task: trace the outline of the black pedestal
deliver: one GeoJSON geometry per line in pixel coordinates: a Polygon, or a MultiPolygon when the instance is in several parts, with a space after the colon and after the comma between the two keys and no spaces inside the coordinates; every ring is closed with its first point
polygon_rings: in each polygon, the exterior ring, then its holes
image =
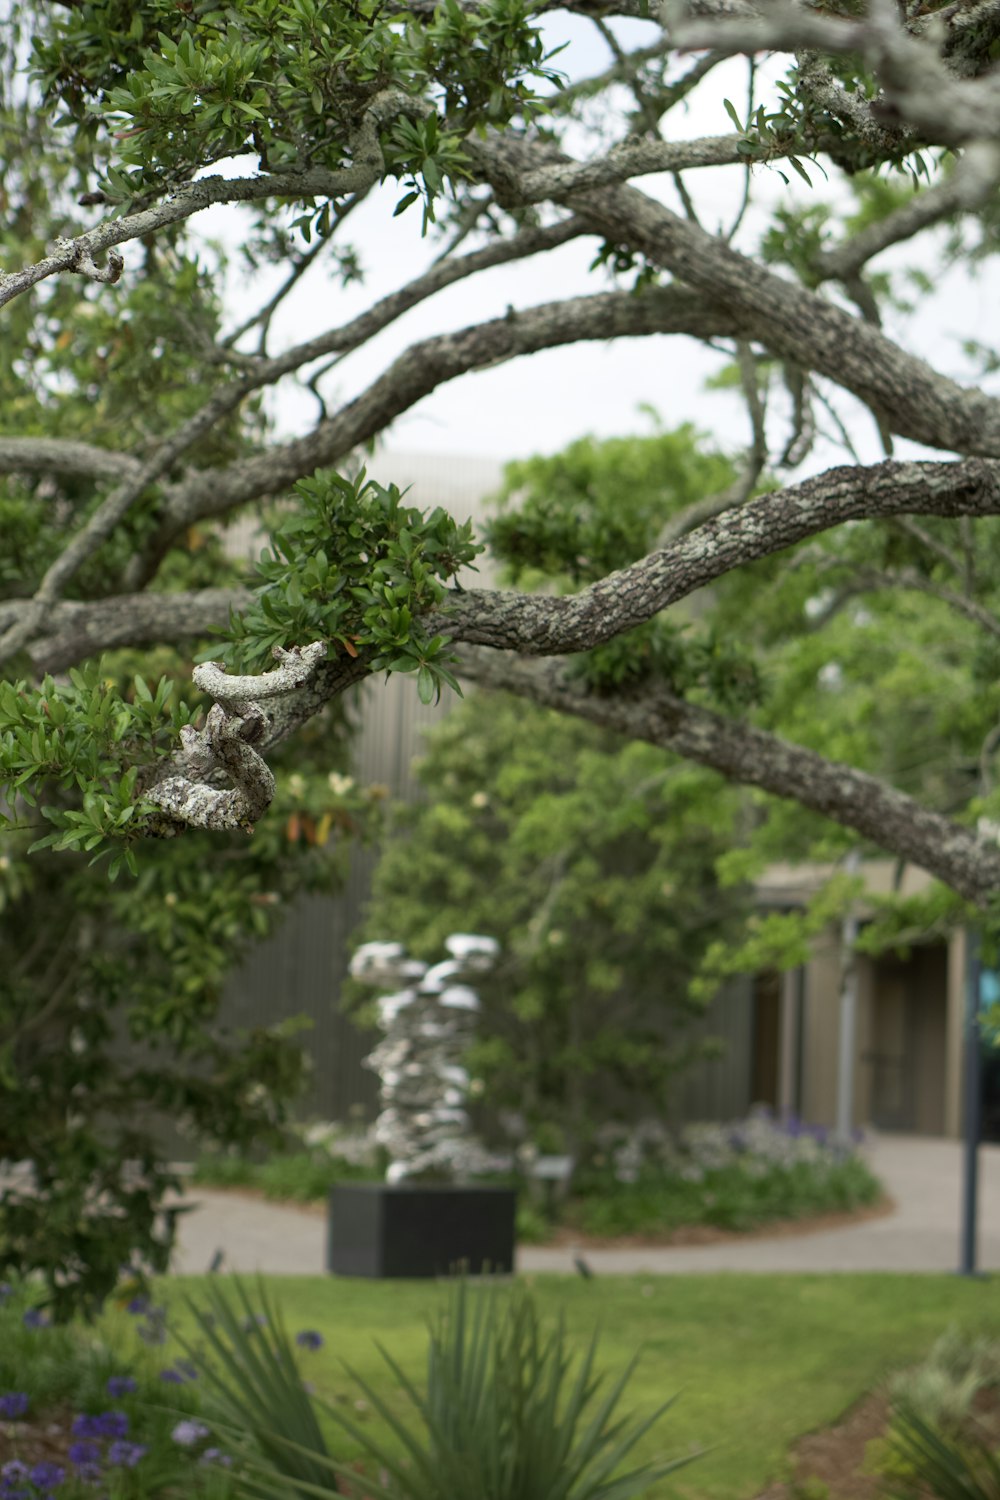
{"type": "Polygon", "coordinates": [[[450,1274],[460,1269],[469,1274],[512,1272],[514,1263],[515,1191],[507,1188],[425,1184],[345,1183],[332,1187],[329,1204],[327,1269],[335,1274],[375,1278],[432,1277],[450,1274]]]}

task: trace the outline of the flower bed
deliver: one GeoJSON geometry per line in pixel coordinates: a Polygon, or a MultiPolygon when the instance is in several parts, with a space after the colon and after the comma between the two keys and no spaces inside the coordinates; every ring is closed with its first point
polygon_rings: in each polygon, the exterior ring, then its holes
{"type": "Polygon", "coordinates": [[[575,1175],[572,1193],[562,1210],[561,1221],[591,1235],[605,1237],[650,1233],[667,1235],[681,1228],[702,1225],[740,1232],[779,1222],[859,1209],[878,1203],[883,1191],[860,1152],[860,1138],[842,1142],[820,1127],[777,1118],[764,1109],[755,1109],[746,1119],[720,1124],[692,1124],[676,1135],[654,1120],[631,1129],[609,1125],[600,1135],[600,1150],[589,1168],[575,1175]]]}
{"type": "MultiPolygon", "coordinates": [[[[231,1458],[213,1438],[203,1416],[197,1367],[185,1358],[166,1363],[160,1352],[166,1337],[165,1309],[139,1294],[124,1301],[128,1324],[111,1343],[73,1327],[55,1327],[13,1287],[0,1283],[0,1500],[129,1500],[180,1494],[202,1500],[227,1500],[232,1491],[231,1458]]],[[[296,1339],[301,1349],[314,1350],[323,1342],[318,1334],[306,1330],[296,1339]]]]}
{"type": "MultiPolygon", "coordinates": [[[[883,1190],[864,1159],[860,1135],[844,1143],[824,1129],[755,1108],[746,1118],[726,1123],[691,1124],[677,1134],[655,1119],[630,1127],[611,1123],[598,1132],[598,1148],[589,1165],[574,1172],[568,1195],[553,1203],[532,1174],[536,1153],[530,1145],[517,1152],[517,1174],[490,1178],[495,1183],[513,1182],[521,1188],[517,1233],[521,1243],[544,1243],[568,1231],[599,1239],[640,1236],[667,1239],[674,1233],[700,1227],[736,1232],[872,1207],[883,1199],[883,1190]]],[[[383,1164],[371,1134],[348,1132],[330,1124],[304,1127],[298,1149],[258,1165],[233,1158],[203,1158],[196,1166],[194,1181],[211,1186],[249,1189],[279,1200],[324,1203],[335,1181],[380,1178],[383,1164]]]]}

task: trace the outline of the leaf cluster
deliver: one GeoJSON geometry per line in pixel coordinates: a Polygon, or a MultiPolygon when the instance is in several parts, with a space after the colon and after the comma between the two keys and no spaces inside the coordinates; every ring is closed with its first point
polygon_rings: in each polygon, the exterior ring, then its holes
{"type": "MultiPolygon", "coordinates": [[[[433,218],[433,200],[445,180],[461,172],[460,137],[469,130],[529,115],[539,102],[528,80],[556,81],[525,0],[486,0],[472,11],[445,0],[429,23],[381,0],[347,0],[331,5],[314,0],[198,0],[179,6],[171,0],[147,0],[135,6],[89,0],[52,19],[34,43],[34,74],[50,103],[58,99],[67,109],[63,121],[92,134],[98,118],[115,137],[114,160],[103,179],[107,195],[124,204],[147,191],[176,185],[223,158],[253,154],[262,170],[278,172],[318,165],[337,170],[352,154],[372,100],[390,90],[416,101],[407,131],[397,122],[387,136],[387,171],[419,181],[427,218],[433,218]],[[435,117],[433,137],[420,127],[430,110],[435,117]]],[[[321,211],[311,226],[321,235],[329,231],[321,211]]]]}
{"type": "MultiPolygon", "coordinates": [[[[294,486],[298,503],[292,512],[281,516],[270,550],[262,554],[257,570],[257,598],[242,614],[231,619],[229,635],[240,668],[255,668],[268,661],[275,646],[304,645],[320,639],[353,657],[365,651],[373,669],[416,674],[419,695],[424,703],[437,699],[443,685],[461,691],[448,666],[447,635],[429,635],[423,617],[446,598],[446,583],[484,549],[472,540],[471,522],[458,524],[439,507],[427,514],[405,504],[397,486],[380,486],[362,471],[353,479],[323,470],[294,486]]],[[[209,654],[218,656],[228,649],[222,644],[209,654]]]]}
{"type": "Polygon", "coordinates": [[[506,465],[502,489],[494,499],[498,510],[485,532],[491,550],[507,566],[513,582],[533,583],[540,574],[572,588],[583,585],[637,560],[653,548],[663,526],[693,503],[728,487],[736,476],[732,461],[712,449],[689,423],[670,431],[658,430],[652,437],[599,440],[589,437],[575,441],[557,455],[535,457],[506,465]]]}
{"type": "MultiPolygon", "coordinates": [[[[9,806],[36,807],[41,785],[62,793],[82,793],[79,807],[60,805],[58,801],[41,806],[41,814],[56,830],[40,838],[30,847],[103,853],[110,844],[124,844],[114,856],[109,872],[114,880],[123,861],[135,873],[135,855],[128,843],[140,833],[139,818],[153,810],[136,791],[140,767],[175,750],[179,728],[192,722],[196,712],[183,701],[174,702],[174,684],[162,677],[154,690],[136,676],[131,697],[122,696],[113,678],[104,677],[97,663],[83,670],[72,668],[67,683],[46,677],[37,689],[23,682],[0,681],[0,788],[9,806]]],[[[0,816],[0,829],[20,826],[20,812],[0,816]]]]}
{"type": "MultiPolygon", "coordinates": [[[[346,847],[363,829],[371,802],[344,776],[329,777],[327,767],[344,759],[336,724],[326,722],[325,760],[279,777],[274,812],[249,845],[243,837],[191,833],[186,838],[145,843],[134,882],[95,881],[85,855],[41,849],[28,861],[23,856],[30,835],[8,831],[0,858],[0,943],[11,958],[0,978],[0,1159],[33,1163],[30,1186],[8,1185],[0,1203],[0,1272],[41,1272],[60,1315],[99,1303],[132,1258],[148,1270],[165,1270],[173,1230],[162,1201],[174,1178],[164,1158],[165,1126],[201,1141],[247,1150],[260,1143],[279,1145],[288,1110],[308,1079],[300,1038],[293,1024],[220,1028],[217,1009],[234,968],[275,928],[299,890],[329,891],[343,877],[346,847]]],[[[80,824],[68,823],[71,844],[80,824]]]]}
{"type": "Polygon", "coordinates": [[[681,698],[702,695],[730,712],[742,712],[764,699],[764,683],[756,662],[738,640],[688,625],[676,626],[662,615],[572,659],[569,671],[595,692],[610,693],[653,679],[662,681],[681,698]]]}

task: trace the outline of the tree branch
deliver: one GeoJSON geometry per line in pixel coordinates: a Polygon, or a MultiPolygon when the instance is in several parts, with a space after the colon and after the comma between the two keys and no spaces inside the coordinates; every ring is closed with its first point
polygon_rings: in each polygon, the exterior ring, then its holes
{"type": "Polygon", "coordinates": [[[955,146],[977,139],[1000,139],[1000,94],[992,77],[956,79],[931,40],[919,40],[900,23],[894,0],[871,0],[867,16],[858,20],[837,19],[797,5],[775,4],[753,17],[670,18],[669,33],[678,49],[697,51],[708,49],[729,54],[765,51],[800,52],[816,51],[828,55],[860,54],[884,90],[884,115],[895,117],[924,138],[955,146]]]}
{"type": "MultiPolygon", "coordinates": [[[[556,597],[483,590],[449,593],[433,624],[461,640],[534,655],[563,654],[590,648],[638,624],[737,567],[771,555],[848,520],[918,514],[952,517],[1000,514],[1000,463],[969,460],[948,463],[883,463],[869,468],[841,467],[734,508],[731,496],[714,496],[691,507],[678,519],[687,529],[703,518],[702,509],[714,517],[628,568],[613,573],[575,595],[556,597]]],[[[62,602],[55,606],[28,648],[39,670],[55,672],[103,649],[193,638],[226,626],[230,611],[247,607],[251,591],[219,589],[179,593],[140,593],[91,602],[62,602]]],[[[0,605],[0,628],[16,623],[27,608],[26,600],[0,605]]]]}
{"type": "Polygon", "coordinates": [[[378,135],[397,115],[425,115],[431,108],[430,104],[389,89],[373,98],[348,148],[352,165],[338,170],[318,168],[237,179],[210,176],[188,184],[163,201],[138,212],[104,222],[74,238],[58,240],[52,254],[18,272],[0,274],[0,307],[50,276],[70,271],[97,280],[115,282],[120,278],[125,263],[115,246],[156,233],[165,227],[184,220],[214,204],[259,201],[265,199],[326,197],[332,199],[366,191],[382,177],[385,167],[378,135]]]}
{"type": "Polygon", "coordinates": [[[860,834],[891,853],[928,871],[974,904],[987,905],[1000,887],[1000,848],[977,837],[976,833],[928,810],[873,776],[681,699],[659,684],[608,697],[588,694],[580,684],[571,681],[558,663],[529,661],[480,649],[462,648],[459,671],[466,680],[514,692],[530,700],[614,730],[627,737],[645,740],[719,772],[728,780],[788,798],[860,834]]]}
{"type": "Polygon", "coordinates": [[[138,460],[126,454],[78,441],[44,437],[29,437],[23,438],[1,435],[0,440],[0,473],[52,473],[120,480],[138,473],[141,466],[138,460]]]}
{"type": "MultiPolygon", "coordinates": [[[[61,672],[84,659],[112,649],[196,640],[227,627],[231,611],[237,613],[247,608],[254,595],[247,589],[207,589],[193,592],[126,594],[88,602],[60,601],[46,615],[42,628],[30,639],[29,654],[39,674],[61,672]]],[[[0,631],[17,623],[29,606],[26,600],[0,606],[0,631]]]]}
{"type": "Polygon", "coordinates": [[[637,296],[630,293],[607,293],[543,305],[417,343],[396,360],[366,391],[304,437],[224,468],[196,474],[164,490],[163,524],[147,555],[136,557],[126,575],[126,586],[138,587],[176,534],[200,518],[222,514],[245,501],[278,491],[321,466],[333,463],[383,429],[439,385],[472,370],[490,367],[521,355],[582,340],[671,333],[703,338],[735,334],[734,320],[724,311],[682,288],[651,288],[637,296]]]}
{"type": "Polygon", "coordinates": [[[915,195],[909,202],[840,245],[817,256],[814,265],[823,277],[850,280],[873,257],[892,245],[908,240],[924,229],[958,212],[971,212],[981,207],[994,192],[1000,177],[1000,149],[989,143],[977,142],[968,147],[950,177],[943,182],[915,195]]]}
{"type": "MultiPolygon", "coordinates": [[[[138,499],[192,446],[253,391],[269,385],[300,366],[334,350],[345,352],[368,340],[416,304],[450,284],[482,270],[559,246],[586,231],[582,221],[569,219],[547,228],[528,230],[501,244],[489,246],[455,261],[440,263],[345,326],[295,346],[277,358],[253,360],[244,374],[215,392],[202,408],[157,447],[144,464],[122,459],[115,477],[127,463],[126,478],[105,500],[49,567],[35,592],[33,603],[0,638],[0,663],[24,647],[46,618],[55,600],[78,569],[109,537],[138,499]]],[[[127,582],[134,587],[146,581],[134,566],[127,582]]],[[[35,446],[42,454],[55,445],[41,440],[35,446]]],[[[75,443],[71,448],[102,453],[75,443]]]]}
{"type": "Polygon", "coordinates": [[[573,595],[556,597],[472,590],[447,601],[447,630],[459,640],[541,656],[587,650],[637,625],[736,567],[773,555],[817,533],[850,520],[892,516],[907,512],[948,516],[1000,514],[1000,463],[966,460],[953,463],[882,463],[869,468],[842,467],[729,510],[663,549],[573,595]]]}
{"type": "MultiPolygon", "coordinates": [[[[203,731],[186,725],[181,731],[182,748],[145,794],[146,800],[161,808],[173,823],[214,830],[251,827],[269,807],[275,792],[274,776],[254,746],[265,741],[269,724],[260,701],[289,696],[316,678],[317,669],[327,650],[325,643],[315,643],[304,648],[274,649],[279,667],[257,676],[230,676],[215,664],[198,665],[193,674],[195,685],[218,700],[209,711],[203,731]],[[208,779],[221,769],[236,783],[231,790],[218,790],[208,779]]],[[[168,833],[169,827],[158,827],[157,832],[168,833]]]]}
{"type": "MultiPolygon", "coordinates": [[[[778,355],[828,377],[855,394],[896,433],[937,448],[1000,457],[1000,402],[975,388],[963,388],[892,342],[884,333],[818,295],[774,273],[632,187],[606,187],[596,192],[560,194],[561,200],[612,243],[628,245],[722,307],[739,323],[741,336],[755,340],[778,355]]],[[[503,203],[517,203],[522,183],[539,160],[552,160],[552,148],[506,137],[493,137],[475,149],[476,162],[503,203]]]]}
{"type": "MultiPolygon", "coordinates": [[[[800,154],[807,149],[801,141],[789,141],[786,146],[762,145],[743,152],[739,150],[741,136],[734,135],[698,138],[680,142],[668,142],[630,136],[609,150],[606,156],[587,162],[566,161],[556,165],[540,167],[528,172],[521,178],[518,189],[519,201],[526,204],[554,199],[561,200],[570,194],[624,181],[638,176],[725,165],[751,165],[800,154]]],[[[837,149],[833,137],[812,143],[809,150],[837,149]]]]}
{"type": "MultiPolygon", "coordinates": [[[[989,635],[1000,639],[1000,619],[982,605],[964,594],[940,584],[911,568],[884,571],[871,567],[856,568],[846,560],[831,558],[820,566],[819,572],[840,573],[844,575],[844,583],[836,598],[837,609],[850,597],[866,593],[899,590],[921,593],[940,600],[989,635]]],[[[813,620],[814,627],[826,623],[837,610],[832,608],[813,620]]]]}

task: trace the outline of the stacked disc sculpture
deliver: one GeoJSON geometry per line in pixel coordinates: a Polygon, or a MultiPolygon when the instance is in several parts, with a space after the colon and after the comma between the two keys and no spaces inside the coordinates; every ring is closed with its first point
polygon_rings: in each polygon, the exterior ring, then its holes
{"type": "Polygon", "coordinates": [[[415,1179],[462,1181],[498,1165],[473,1135],[466,1107],[470,1080],[463,1060],[475,1030],[480,998],[468,982],[492,970],[500,954],[496,940],[475,934],[452,934],[445,943],[449,957],[431,966],[408,956],[401,942],[369,942],[357,950],[350,965],[353,978],[376,987],[397,986],[378,1000],[379,1024],[386,1035],[364,1062],[381,1077],[381,1111],[375,1125],[376,1140],[389,1154],[386,1181],[392,1185],[415,1179]]]}

